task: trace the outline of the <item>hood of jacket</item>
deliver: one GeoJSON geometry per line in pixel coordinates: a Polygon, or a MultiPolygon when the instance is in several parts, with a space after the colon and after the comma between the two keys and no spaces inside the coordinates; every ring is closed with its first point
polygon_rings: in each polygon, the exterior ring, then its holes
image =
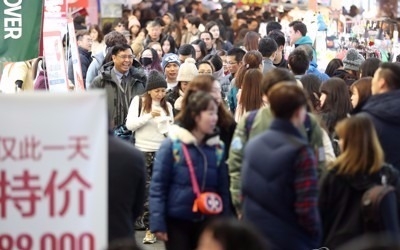
{"type": "Polygon", "coordinates": [[[317,70],[318,68],[318,66],[316,62],[311,61],[309,65],[309,69],[312,68],[310,69],[317,70]]]}
{"type": "Polygon", "coordinates": [[[217,80],[219,81],[223,79],[222,78],[226,77],[225,76],[224,72],[224,68],[221,68],[220,70],[213,73],[213,77],[217,80]]]}
{"type": "MultiPolygon", "coordinates": [[[[179,140],[186,144],[191,144],[198,145],[197,139],[195,138],[191,132],[182,127],[178,125],[174,124],[170,128],[168,135],[172,140],[179,140]]],[[[206,145],[210,146],[214,146],[219,144],[220,143],[220,139],[218,134],[210,137],[205,137],[207,138],[205,142],[206,145]]]]}
{"type": "Polygon", "coordinates": [[[307,70],[307,73],[312,74],[316,74],[320,73],[317,67],[319,66],[315,63],[316,62],[311,61],[307,70]]]}
{"type": "Polygon", "coordinates": [[[382,177],[385,176],[388,185],[395,185],[397,182],[398,176],[398,172],[395,168],[390,165],[385,164],[381,169],[380,171],[376,173],[371,175],[367,174],[359,174],[352,176],[348,176],[344,177],[349,184],[354,188],[361,191],[366,190],[370,188],[377,183],[382,183],[382,177]]]}
{"type": "Polygon", "coordinates": [[[363,111],[368,113],[388,123],[393,124],[400,126],[400,90],[395,90],[387,93],[371,96],[365,105],[363,111]]]}
{"type": "Polygon", "coordinates": [[[337,69],[333,74],[332,78],[333,77],[337,77],[343,79],[346,83],[349,88],[357,79],[356,78],[356,77],[345,70],[343,69],[337,69]]]}
{"type": "Polygon", "coordinates": [[[100,65],[102,64],[105,58],[104,52],[100,52],[94,55],[92,55],[93,59],[95,59],[99,64],[100,65]]]}
{"type": "Polygon", "coordinates": [[[319,71],[318,68],[318,64],[317,66],[316,62],[311,61],[309,65],[309,67],[307,71],[307,74],[313,74],[315,75],[323,82],[329,79],[329,77],[328,75],[324,73],[319,71]]]}
{"type": "Polygon", "coordinates": [[[295,46],[303,45],[305,44],[312,45],[313,43],[313,42],[309,36],[302,36],[302,37],[298,39],[295,43],[295,46]]]}

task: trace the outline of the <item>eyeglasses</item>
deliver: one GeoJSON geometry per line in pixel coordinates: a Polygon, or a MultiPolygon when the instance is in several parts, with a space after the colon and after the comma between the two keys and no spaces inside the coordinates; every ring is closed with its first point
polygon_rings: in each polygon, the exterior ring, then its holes
{"type": "Polygon", "coordinates": [[[128,59],[132,60],[134,57],[134,55],[117,55],[118,57],[124,60],[128,59]]]}
{"type": "Polygon", "coordinates": [[[227,62],[227,64],[232,65],[234,65],[238,63],[236,62],[227,62]]]}

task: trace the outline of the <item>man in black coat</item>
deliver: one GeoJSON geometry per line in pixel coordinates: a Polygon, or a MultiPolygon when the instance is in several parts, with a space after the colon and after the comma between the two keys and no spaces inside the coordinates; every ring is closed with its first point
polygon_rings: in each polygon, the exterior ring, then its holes
{"type": "Polygon", "coordinates": [[[383,63],[377,70],[372,81],[372,95],[362,110],[370,116],[374,124],[382,147],[385,155],[385,161],[393,165],[398,170],[400,170],[400,155],[399,151],[400,141],[400,65],[396,63],[383,63]]]}
{"type": "Polygon", "coordinates": [[[108,150],[109,154],[108,175],[108,237],[109,243],[116,239],[127,238],[134,238],[134,224],[138,216],[142,213],[145,195],[145,162],[143,154],[132,145],[119,138],[115,137],[110,133],[108,137],[108,150]]]}
{"type": "MultiPolygon", "coordinates": [[[[86,81],[86,74],[90,64],[92,62],[91,51],[92,44],[93,42],[89,32],[87,31],[78,31],[76,34],[76,38],[78,49],[79,57],[83,80],[82,78],[84,85],[86,81]]],[[[75,83],[73,68],[73,63],[72,56],[69,60],[68,65],[68,78],[74,85],[75,83]]]]}

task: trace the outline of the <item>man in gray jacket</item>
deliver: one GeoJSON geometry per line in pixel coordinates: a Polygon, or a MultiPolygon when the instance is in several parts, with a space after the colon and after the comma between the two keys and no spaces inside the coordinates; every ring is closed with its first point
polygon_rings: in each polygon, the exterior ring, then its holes
{"type": "Polygon", "coordinates": [[[112,119],[112,128],[124,125],[130,103],[134,96],[143,94],[145,91],[146,76],[142,67],[134,58],[132,48],[127,44],[116,44],[111,51],[112,61],[104,65],[101,69],[101,74],[94,79],[90,88],[101,88],[105,89],[107,93],[108,111],[112,119]]]}
{"type": "Polygon", "coordinates": [[[127,44],[127,41],[124,35],[116,31],[113,31],[109,33],[104,37],[104,41],[106,46],[105,51],[100,52],[95,55],[92,55],[93,59],[90,64],[90,65],[87,70],[86,77],[86,87],[89,88],[91,84],[95,77],[99,75],[100,69],[102,65],[107,53],[110,49],[111,48],[117,44],[127,44]]]}

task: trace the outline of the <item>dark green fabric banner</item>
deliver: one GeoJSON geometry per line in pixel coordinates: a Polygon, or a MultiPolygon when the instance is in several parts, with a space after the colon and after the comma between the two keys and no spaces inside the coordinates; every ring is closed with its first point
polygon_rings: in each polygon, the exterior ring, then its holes
{"type": "Polygon", "coordinates": [[[42,27],[43,1],[45,0],[0,0],[0,27],[0,53],[0,61],[9,61],[7,62],[24,61],[38,57],[40,48],[40,39],[42,27]]]}

